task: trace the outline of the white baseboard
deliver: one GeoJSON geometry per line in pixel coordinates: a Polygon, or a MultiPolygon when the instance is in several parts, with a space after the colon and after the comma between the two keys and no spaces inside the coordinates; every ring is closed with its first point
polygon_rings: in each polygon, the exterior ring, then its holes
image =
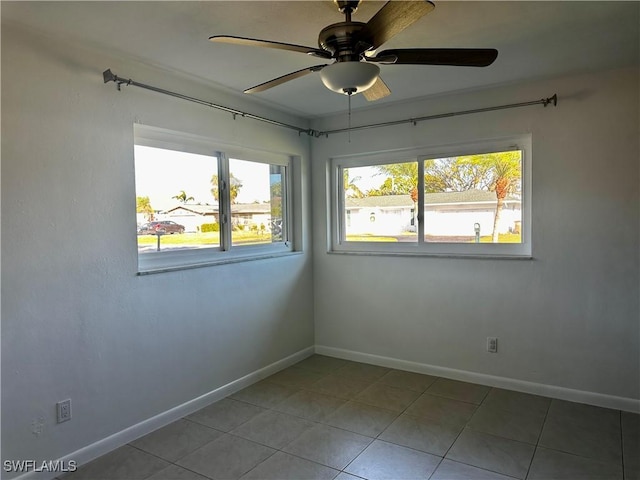
{"type": "Polygon", "coordinates": [[[631,398],[615,396],[526,381],[443,367],[436,366],[360,352],[319,345],[315,345],[315,352],[319,354],[391,368],[442,377],[450,379],[475,383],[554,398],[636,413],[640,413],[640,400],[631,398]]]}
{"type": "MultiPolygon", "coordinates": [[[[228,396],[250,385],[306,358],[314,353],[314,347],[311,346],[262,368],[198,397],[116,433],[67,455],[59,460],[61,464],[68,465],[70,461],[74,461],[79,466],[87,463],[122,446],[190,414],[212,403],[228,396]]],[[[13,479],[14,480],[50,480],[60,473],[30,471],[13,479]]]]}

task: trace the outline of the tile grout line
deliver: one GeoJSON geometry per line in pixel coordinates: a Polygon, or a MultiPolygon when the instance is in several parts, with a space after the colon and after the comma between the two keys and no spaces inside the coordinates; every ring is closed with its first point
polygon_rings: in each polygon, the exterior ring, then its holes
{"type": "MultiPolygon", "coordinates": [[[[181,465],[178,465],[176,462],[185,457],[193,452],[186,454],[175,461],[170,461],[158,455],[135,446],[130,444],[125,444],[139,451],[152,456],[161,460],[168,463],[170,465],[166,467],[145,477],[145,480],[150,478],[171,466],[175,466],[186,470],[206,478],[210,479],[212,477],[209,477],[191,469],[181,465]]],[[[194,451],[215,440],[214,439],[193,450],[194,451]]]]}
{"type": "MultiPolygon", "coordinates": [[[[380,436],[401,416],[425,393],[428,389],[439,377],[435,377],[434,381],[429,384],[421,393],[419,393],[418,397],[414,400],[401,411],[397,412],[373,405],[369,405],[362,402],[358,402],[366,405],[376,407],[397,414],[395,418],[379,433],[375,436],[368,446],[346,465],[341,471],[342,472],[351,475],[353,475],[345,470],[350,465],[358,459],[367,448],[376,441],[380,441],[404,448],[407,448],[417,452],[433,455],[428,452],[424,452],[420,450],[415,449],[411,447],[407,447],[403,445],[399,445],[392,442],[380,439],[380,436]]],[[[444,458],[442,456],[440,460],[429,477],[431,477],[438,467],[444,458]]],[[[368,388],[373,385],[379,382],[386,374],[384,374],[379,378],[374,381],[368,388]]],[[[400,388],[392,385],[380,384],[383,385],[390,386],[396,388],[400,388]]],[[[390,372],[395,369],[389,369],[390,372]]],[[[410,391],[419,392],[414,390],[410,391]]],[[[358,403],[355,399],[354,402],[358,403]]]]}
{"type": "MultiPolygon", "coordinates": [[[[576,453],[572,451],[560,449],[563,447],[553,447],[541,445],[536,444],[536,449],[541,448],[568,455],[582,459],[602,464],[607,464],[611,465],[615,463],[612,459],[602,458],[591,456],[587,456],[586,454],[576,453]]],[[[575,421],[569,420],[568,422],[573,425],[581,425],[580,421],[575,421]]],[[[613,410],[621,414],[622,410],[611,409],[604,407],[595,407],[598,408],[603,408],[607,410],[613,410]]],[[[620,445],[621,449],[621,453],[620,457],[622,460],[622,445],[620,445]]],[[[552,403],[555,400],[563,401],[565,400],[552,399],[552,403]]],[[[548,417],[548,413],[545,419],[545,424],[548,417]]],[[[539,439],[540,440],[542,436],[542,431],[539,439]]],[[[578,403],[576,402],[570,402],[573,403],[578,403]]],[[[549,408],[550,410],[551,403],[549,408]]],[[[544,424],[543,429],[544,431],[544,424]]]]}
{"type": "Polygon", "coordinates": [[[553,400],[550,400],[545,412],[545,416],[536,442],[533,454],[529,463],[525,477],[523,478],[528,479],[533,461],[535,457],[539,447],[539,442],[540,442],[549,413],[553,400]]]}
{"type": "MultiPolygon", "coordinates": [[[[280,448],[275,448],[271,446],[263,444],[254,440],[250,440],[235,434],[228,432],[223,432],[228,434],[275,450],[275,452],[243,474],[245,475],[253,470],[277,453],[281,452],[286,455],[289,455],[311,463],[335,470],[337,473],[334,478],[338,476],[345,469],[337,469],[331,466],[323,464],[284,450],[283,449],[294,442],[307,432],[305,431],[296,437],[288,442],[280,448]]],[[[326,424],[319,420],[314,420],[294,414],[286,412],[282,412],[273,408],[282,403],[283,403],[290,397],[297,393],[294,393],[272,407],[267,407],[256,405],[241,399],[234,399],[238,401],[263,408],[267,411],[271,411],[278,414],[287,415],[313,423],[314,425],[307,430],[307,431],[318,426],[325,426],[338,429],[350,433],[356,434],[372,439],[362,451],[366,450],[370,444],[374,442],[376,438],[343,429],[326,424]]],[[[350,400],[345,399],[330,395],[320,393],[309,390],[303,386],[297,385],[297,386],[274,383],[275,382],[266,382],[270,383],[299,389],[299,391],[304,391],[345,401],[346,405],[350,400]]],[[[332,374],[330,373],[313,371],[313,370],[302,368],[304,370],[314,373],[323,374],[323,376],[316,381],[318,382],[332,374]]],[[[234,429],[251,421],[255,416],[234,428],[234,429]]],[[[354,459],[358,457],[363,452],[360,452],[354,459]]],[[[352,459],[344,468],[348,467],[352,459]]]]}
{"type": "MultiPolygon", "coordinates": [[[[444,453],[440,460],[431,474],[430,473],[429,479],[431,479],[435,474],[438,469],[442,464],[447,454],[457,440],[461,434],[465,427],[463,426],[462,428],[447,450],[444,453]]],[[[431,386],[436,383],[437,379],[442,377],[437,377],[427,388],[420,396],[424,395],[431,386]]],[[[429,394],[432,395],[434,394],[429,394]]],[[[433,395],[436,396],[438,395],[433,395]]]]}
{"type": "Polygon", "coordinates": [[[622,476],[623,480],[627,480],[626,472],[625,467],[624,441],[624,437],[622,417],[622,411],[619,411],[620,436],[621,456],[622,472],[622,476]]]}
{"type": "MultiPolygon", "coordinates": [[[[487,393],[483,398],[480,404],[476,404],[476,409],[473,414],[465,424],[455,439],[445,453],[440,463],[440,465],[445,458],[446,460],[446,456],[462,434],[467,428],[472,431],[476,431],[468,427],[468,425],[484,402],[487,397],[491,391],[495,389],[495,387],[491,387],[487,393]]],[[[518,477],[513,477],[509,475],[482,467],[480,467],[457,460],[449,460],[455,462],[475,468],[502,475],[507,477],[516,479],[518,477]]],[[[496,435],[492,435],[498,438],[505,438],[496,435]]],[[[488,435],[492,434],[484,432],[479,432],[488,435]]],[[[430,478],[435,474],[435,469],[434,471],[430,478]]]]}

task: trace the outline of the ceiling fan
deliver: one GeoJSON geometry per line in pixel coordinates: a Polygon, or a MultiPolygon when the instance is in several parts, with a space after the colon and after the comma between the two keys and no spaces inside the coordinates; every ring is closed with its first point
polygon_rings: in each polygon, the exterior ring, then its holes
{"type": "Polygon", "coordinates": [[[482,48],[420,48],[383,50],[374,54],[372,52],[435,8],[432,2],[423,0],[403,1],[388,1],[367,23],[352,21],[351,16],[357,10],[360,0],[334,0],[340,12],[345,15],[345,21],[327,26],[320,32],[318,42],[319,48],[236,36],[216,35],[210,37],[209,41],[286,50],[301,53],[327,60],[334,60],[333,63],[316,65],[293,72],[249,88],[244,93],[257,93],[317,71],[325,86],[331,90],[348,95],[362,93],[368,101],[377,100],[391,94],[389,88],[379,76],[380,70],[377,64],[390,65],[439,65],[485,67],[491,64],[497,58],[498,50],[482,48]]]}

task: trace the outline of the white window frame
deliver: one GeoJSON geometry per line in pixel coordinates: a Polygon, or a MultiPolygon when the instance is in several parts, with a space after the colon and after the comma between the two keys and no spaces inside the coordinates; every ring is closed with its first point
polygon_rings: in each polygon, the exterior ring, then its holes
{"type": "Polygon", "coordinates": [[[292,176],[294,156],[286,154],[237,146],[198,136],[144,125],[134,124],[134,144],[201,155],[211,156],[213,162],[217,157],[220,199],[219,204],[220,232],[220,247],[190,249],[181,251],[167,251],[138,253],[138,275],[231,263],[289,255],[294,253],[293,236],[294,231],[292,203],[293,183],[292,176]],[[229,158],[263,164],[278,165],[284,168],[283,201],[283,241],[266,244],[246,245],[232,245],[231,232],[231,203],[227,187],[229,176],[229,158]]]}
{"type": "Polygon", "coordinates": [[[386,152],[377,152],[330,158],[330,165],[330,230],[329,253],[385,255],[504,258],[525,259],[531,258],[532,253],[531,236],[531,169],[532,147],[531,134],[445,145],[423,147],[386,152]],[[503,243],[440,243],[424,241],[424,160],[438,158],[460,156],[502,151],[521,150],[522,154],[522,200],[521,212],[522,216],[521,231],[522,243],[517,244],[503,243]],[[418,162],[418,210],[417,241],[407,243],[347,241],[345,224],[346,220],[344,200],[343,169],[403,162],[418,162]]]}

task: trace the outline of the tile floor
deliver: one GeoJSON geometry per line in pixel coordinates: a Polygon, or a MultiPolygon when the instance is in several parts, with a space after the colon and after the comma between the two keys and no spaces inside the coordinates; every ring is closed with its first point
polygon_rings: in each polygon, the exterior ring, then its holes
{"type": "Polygon", "coordinates": [[[639,415],[370,365],[315,355],[291,367],[106,455],[65,476],[63,480],[88,480],[327,479],[346,480],[461,479],[506,480],[511,478],[538,480],[640,479],[640,428],[639,415]]]}

